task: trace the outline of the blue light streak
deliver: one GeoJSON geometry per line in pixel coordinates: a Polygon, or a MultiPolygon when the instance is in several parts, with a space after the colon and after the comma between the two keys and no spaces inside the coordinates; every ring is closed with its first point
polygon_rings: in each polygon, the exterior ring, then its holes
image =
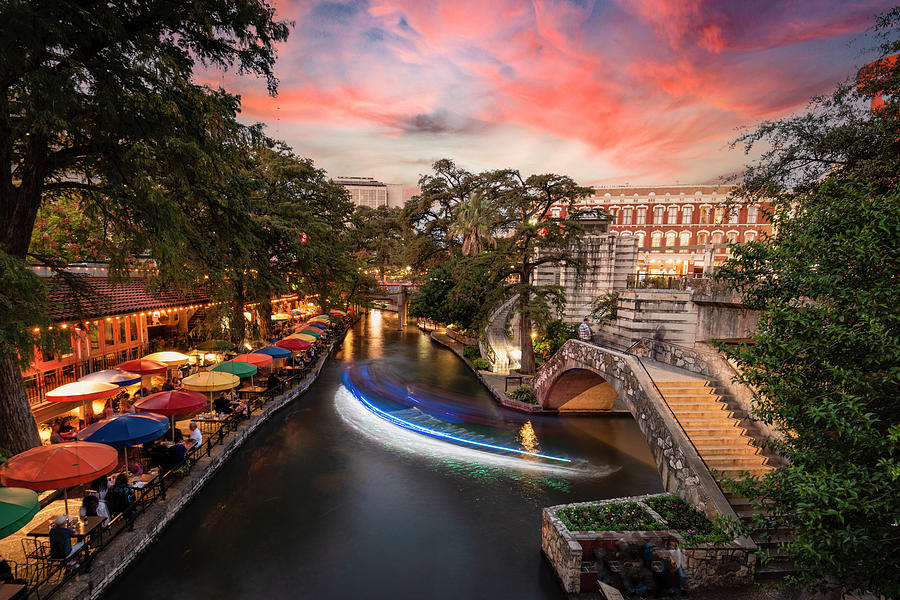
{"type": "Polygon", "coordinates": [[[345,373],[344,380],[345,386],[361,404],[374,414],[384,420],[407,430],[437,438],[450,440],[467,445],[520,455],[532,456],[567,463],[574,463],[571,459],[538,453],[529,452],[518,449],[466,439],[419,425],[402,419],[375,406],[365,398],[359,390],[350,382],[349,377],[345,373]]]}

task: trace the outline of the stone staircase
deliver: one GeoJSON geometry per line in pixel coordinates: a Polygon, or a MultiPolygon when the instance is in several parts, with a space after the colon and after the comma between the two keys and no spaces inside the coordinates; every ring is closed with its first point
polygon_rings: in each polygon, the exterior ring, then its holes
{"type": "MultiPolygon", "coordinates": [[[[664,398],[707,465],[719,480],[745,472],[755,475],[763,475],[774,468],[758,448],[752,445],[752,437],[741,424],[745,415],[731,406],[728,397],[719,395],[715,387],[698,376],[691,376],[666,369],[647,367],[664,398]]],[[[789,539],[790,532],[781,530],[754,531],[752,538],[761,551],[767,551],[774,554],[771,561],[757,566],[756,581],[768,581],[777,580],[793,571],[793,565],[787,557],[776,554],[779,542],[789,539]]],[[[749,499],[726,491],[726,497],[739,517],[747,523],[756,514],[765,513],[765,507],[754,506],[749,499]]]]}

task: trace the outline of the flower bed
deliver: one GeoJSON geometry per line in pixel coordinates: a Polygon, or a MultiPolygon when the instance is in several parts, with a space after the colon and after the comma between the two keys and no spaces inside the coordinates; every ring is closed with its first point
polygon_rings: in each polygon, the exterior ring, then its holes
{"type": "Polygon", "coordinates": [[[684,538],[686,543],[691,544],[715,542],[726,542],[731,540],[731,536],[722,529],[708,520],[691,505],[685,502],[676,496],[670,495],[648,497],[644,502],[663,518],[671,529],[677,530],[684,538]]]}
{"type": "Polygon", "coordinates": [[[564,508],[557,513],[564,525],[571,531],[644,531],[665,529],[664,525],[653,518],[651,514],[639,504],[634,502],[626,502],[587,506],[577,506],[564,508]]]}

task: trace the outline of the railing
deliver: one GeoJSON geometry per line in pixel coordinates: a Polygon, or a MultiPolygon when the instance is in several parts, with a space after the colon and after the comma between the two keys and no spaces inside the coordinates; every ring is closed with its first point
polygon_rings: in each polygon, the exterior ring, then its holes
{"type": "Polygon", "coordinates": [[[256,398],[247,401],[247,415],[233,413],[215,421],[196,420],[204,436],[203,443],[187,451],[184,461],[165,470],[160,469],[159,473],[140,488],[134,488],[135,499],[123,512],[113,517],[108,525],[99,527],[89,534],[82,549],[72,558],[80,563],[78,568],[68,568],[67,560],[52,560],[40,562],[38,558],[26,556],[26,578],[29,582],[24,597],[40,600],[52,597],[67,583],[77,578],[80,572],[89,572],[96,554],[105,549],[124,531],[133,531],[135,520],[157,502],[165,501],[167,492],[177,481],[190,475],[192,470],[199,460],[210,457],[213,449],[226,444],[226,437],[231,432],[236,432],[242,422],[249,419],[254,413],[262,411],[266,403],[302,384],[313,369],[315,362],[309,361],[295,374],[281,381],[278,385],[268,389],[256,398]]]}
{"type": "Polygon", "coordinates": [[[664,289],[685,290],[690,288],[689,284],[701,279],[705,279],[702,274],[680,275],[659,274],[661,275],[640,274],[636,276],[629,276],[626,280],[626,287],[629,289],[664,289]]]}

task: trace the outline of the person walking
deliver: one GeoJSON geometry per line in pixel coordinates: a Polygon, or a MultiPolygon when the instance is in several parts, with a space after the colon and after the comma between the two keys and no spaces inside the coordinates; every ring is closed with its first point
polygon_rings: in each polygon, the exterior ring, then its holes
{"type": "Polygon", "coordinates": [[[593,334],[588,321],[588,317],[584,317],[583,322],[579,325],[578,330],[579,339],[584,342],[591,343],[593,334]]]}

